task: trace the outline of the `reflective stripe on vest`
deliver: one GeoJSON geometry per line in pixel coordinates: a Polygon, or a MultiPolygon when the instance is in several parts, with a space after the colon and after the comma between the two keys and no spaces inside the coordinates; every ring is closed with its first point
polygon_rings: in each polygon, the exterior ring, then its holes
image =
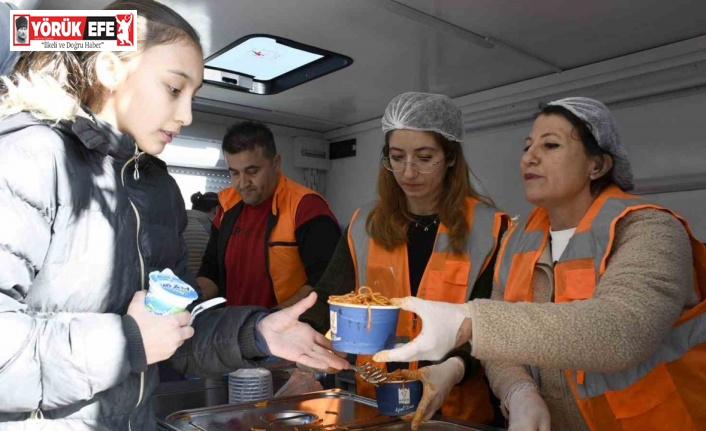
{"type": "MultiPolygon", "coordinates": [[[[605,201],[598,212],[588,230],[580,230],[582,222],[574,233],[557,263],[565,263],[573,260],[593,258],[597,284],[601,275],[603,262],[609,253],[608,246],[611,239],[612,226],[616,218],[634,206],[647,206],[658,208],[641,199],[635,198],[609,197],[605,201]]],[[[536,253],[534,263],[536,263],[545,246],[549,233],[549,225],[545,210],[537,208],[533,211],[523,225],[508,232],[504,249],[498,260],[497,272],[498,288],[504,294],[512,268],[512,264],[517,254],[532,252],[536,253]]],[[[531,277],[526,277],[529,285],[521,287],[531,290],[531,277]]]]}
{"type": "Polygon", "coordinates": [[[603,394],[608,391],[619,391],[631,386],[645,376],[659,364],[663,362],[672,362],[681,357],[693,347],[706,342],[706,315],[703,314],[672,329],[660,346],[649,358],[633,368],[613,373],[603,373],[585,372],[583,385],[577,384],[576,389],[580,398],[592,398],[603,394]]]}
{"type": "MultiPolygon", "coordinates": [[[[507,221],[507,215],[491,208],[474,199],[468,198],[465,203],[467,220],[470,230],[467,234],[466,248],[457,255],[449,250],[450,240],[446,226],[442,224],[438,227],[433,250],[426,265],[417,293],[418,298],[456,303],[463,303],[469,299],[477,279],[490,262],[498,245],[498,237],[503,220],[507,221]]],[[[408,257],[405,243],[389,251],[370,238],[365,229],[368,217],[375,205],[369,204],[358,210],[352,218],[348,233],[348,241],[356,272],[356,286],[366,285],[388,297],[406,296],[411,294],[408,270],[408,257]]],[[[481,371],[473,378],[452,388],[441,407],[442,414],[458,419],[480,423],[490,423],[494,415],[490,400],[490,393],[481,371]]],[[[419,333],[420,327],[412,313],[402,310],[398,319],[397,342],[407,342],[419,333]]],[[[356,390],[359,395],[375,398],[374,388],[356,376],[356,390]]],[[[373,360],[370,355],[358,355],[356,363],[360,364],[373,360]]],[[[407,367],[412,370],[418,369],[418,362],[411,362],[407,367]]],[[[385,369],[385,364],[375,364],[385,369]]]]}
{"type": "Polygon", "coordinates": [[[586,258],[594,258],[594,268],[596,271],[596,284],[600,277],[601,267],[601,263],[608,253],[608,246],[611,239],[611,226],[615,220],[628,210],[629,207],[642,206],[648,204],[642,199],[622,198],[612,197],[607,199],[592,222],[590,230],[575,233],[570,240],[565,250],[558,261],[560,263],[586,258]]]}
{"type": "MultiPolygon", "coordinates": [[[[312,194],[318,195],[316,192],[291,180],[279,173],[277,186],[274,192],[270,218],[266,229],[269,234],[266,244],[266,250],[265,261],[267,265],[267,271],[272,281],[274,293],[278,304],[284,302],[295,294],[307,282],[307,275],[305,266],[301,259],[295,233],[296,229],[296,215],[300,201],[305,196],[312,194]],[[269,224],[274,221],[274,225],[269,224]]],[[[241,197],[232,186],[219,192],[219,201],[225,212],[241,202],[241,197]]]]}
{"type": "MultiPolygon", "coordinates": [[[[470,231],[468,232],[465,253],[471,258],[471,270],[468,275],[467,282],[468,289],[466,293],[466,299],[470,298],[471,293],[489,252],[495,248],[497,240],[494,235],[494,229],[495,219],[498,211],[479,202],[474,204],[474,215],[470,231]]],[[[366,221],[375,204],[371,203],[362,207],[357,211],[349,228],[350,235],[355,245],[355,257],[357,273],[357,286],[367,286],[367,265],[369,250],[369,242],[370,238],[366,230],[366,221]]],[[[447,232],[438,232],[433,253],[444,253],[449,250],[450,240],[447,232]]]]}
{"type": "Polygon", "coordinates": [[[498,256],[496,267],[497,286],[504,295],[513,259],[515,253],[523,253],[536,252],[538,258],[543,248],[545,233],[540,231],[526,231],[527,225],[529,217],[522,226],[519,226],[508,231],[503,241],[505,252],[498,256]],[[524,235],[519,233],[524,231],[524,235]]]}
{"type": "MultiPolygon", "coordinates": [[[[706,383],[706,300],[706,247],[694,238],[687,223],[674,213],[609,186],[597,197],[576,229],[565,250],[554,267],[554,283],[556,302],[567,302],[591,298],[604,271],[606,261],[611,251],[615,227],[618,221],[631,211],[647,208],[668,212],[681,221],[690,238],[693,257],[694,288],[702,302],[682,314],[650,357],[633,367],[612,373],[564,371],[578,406],[591,430],[664,429],[705,429],[706,413],[702,393],[706,383]]],[[[532,279],[531,274],[547,241],[550,226],[546,211],[538,208],[532,212],[525,223],[510,232],[503,240],[496,270],[496,284],[508,301],[531,301],[532,279]]],[[[538,367],[528,366],[533,378],[538,379],[538,367]]]]}
{"type": "Polygon", "coordinates": [[[366,263],[368,259],[369,247],[368,241],[369,237],[366,231],[366,222],[369,214],[376,205],[373,203],[369,203],[359,209],[354,213],[352,222],[349,227],[349,235],[354,241],[355,247],[353,256],[355,260],[356,272],[356,286],[367,286],[367,267],[366,263]]]}

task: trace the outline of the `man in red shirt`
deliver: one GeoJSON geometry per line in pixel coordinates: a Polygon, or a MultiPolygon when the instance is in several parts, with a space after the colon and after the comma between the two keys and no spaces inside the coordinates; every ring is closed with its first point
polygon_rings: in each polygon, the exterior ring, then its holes
{"type": "Polygon", "coordinates": [[[205,299],[217,296],[225,296],[228,305],[249,305],[269,307],[286,307],[304,297],[318,281],[326,268],[341,235],[340,228],[325,199],[315,192],[282,175],[280,168],[281,156],[277,153],[272,132],[265,124],[249,121],[233,125],[227,132],[222,145],[225,160],[231,175],[233,187],[219,192],[221,207],[215,217],[210,238],[197,279],[205,299]]]}

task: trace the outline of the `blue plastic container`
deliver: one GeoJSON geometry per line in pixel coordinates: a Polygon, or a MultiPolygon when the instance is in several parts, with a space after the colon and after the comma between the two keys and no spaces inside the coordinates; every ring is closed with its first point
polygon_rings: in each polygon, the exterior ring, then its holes
{"type": "Polygon", "coordinates": [[[347,353],[360,354],[373,354],[386,349],[394,348],[396,330],[399,313],[399,306],[375,306],[329,303],[329,304],[332,343],[335,350],[347,353]],[[371,317],[370,326],[368,330],[369,312],[371,317]]]}
{"type": "Polygon", "coordinates": [[[415,412],[423,394],[423,385],[421,381],[417,380],[412,381],[398,382],[388,382],[382,383],[375,388],[378,409],[381,414],[392,416],[401,416],[413,413],[415,412]]]}

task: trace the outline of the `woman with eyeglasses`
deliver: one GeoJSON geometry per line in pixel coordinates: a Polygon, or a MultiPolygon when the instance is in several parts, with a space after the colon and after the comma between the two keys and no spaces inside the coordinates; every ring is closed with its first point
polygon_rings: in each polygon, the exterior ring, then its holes
{"type": "MultiPolygon", "coordinates": [[[[357,210],[326,271],[316,288],[320,299],[315,308],[303,316],[313,321],[328,322],[327,299],[330,294],[344,294],[364,285],[388,297],[415,296],[429,300],[463,303],[475,298],[488,298],[491,293],[494,262],[500,237],[508,225],[508,217],[494,207],[493,202],[476,191],[470,182],[469,169],[461,146],[464,130],[461,111],[448,97],[436,94],[404,93],[394,98],[387,107],[382,122],[385,138],[378,180],[378,200],[357,210]]],[[[479,363],[470,356],[470,347],[454,351],[438,362],[387,364],[387,370],[420,368],[413,375],[424,382],[424,395],[413,421],[413,430],[441,408],[442,415],[482,423],[491,423],[495,417],[490,393],[479,363]]],[[[422,326],[411,313],[401,312],[397,334],[400,342],[415,338],[422,326]]],[[[374,398],[373,387],[358,378],[357,393],[374,398]]],[[[356,362],[361,364],[371,360],[370,356],[359,355],[356,362]]]]}
{"type": "Polygon", "coordinates": [[[425,327],[418,338],[403,346],[374,355],[380,361],[435,359],[455,346],[471,343],[474,355],[484,361],[489,379],[509,419],[509,431],[553,431],[706,430],[706,247],[692,235],[687,222],[669,210],[627,192],[634,188],[630,161],[618,133],[615,118],[603,102],[583,97],[568,97],[542,106],[525,141],[519,167],[527,200],[536,206],[530,214],[508,230],[501,243],[491,300],[478,300],[463,304],[449,304],[410,298],[397,301],[401,308],[417,314],[425,327]]]}

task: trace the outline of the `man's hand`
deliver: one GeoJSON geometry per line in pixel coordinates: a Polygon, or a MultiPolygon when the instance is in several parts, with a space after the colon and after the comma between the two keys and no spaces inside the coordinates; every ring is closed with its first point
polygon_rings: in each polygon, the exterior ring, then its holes
{"type": "Polygon", "coordinates": [[[414,297],[392,298],[393,304],[418,315],[422,321],[422,329],[419,335],[412,341],[398,348],[379,352],[374,355],[373,360],[379,362],[408,362],[422,360],[439,360],[452,349],[470,340],[470,310],[468,304],[455,304],[444,302],[425,300],[414,297]]]}
{"type": "Polygon", "coordinates": [[[331,341],[327,339],[308,325],[298,321],[299,316],[316,302],[316,293],[312,293],[303,300],[289,307],[269,315],[262,319],[258,324],[257,329],[265,340],[272,355],[285,359],[293,361],[314,369],[323,370],[330,368],[341,370],[348,369],[350,365],[347,361],[332,352],[331,341]]]}
{"type": "Polygon", "coordinates": [[[217,297],[219,294],[219,289],[215,282],[205,277],[197,277],[196,279],[198,287],[201,293],[201,297],[205,300],[211,299],[217,297]]]}
{"type": "Polygon", "coordinates": [[[193,328],[189,326],[190,318],[190,313],[186,311],[171,315],[156,315],[147,310],[144,304],[146,294],[143,290],[135,294],[128,308],[127,315],[131,316],[138,325],[143,342],[147,364],[152,364],[170,358],[181,345],[194,334],[193,328]]]}
{"type": "Polygon", "coordinates": [[[414,431],[418,430],[422,422],[430,419],[441,406],[444,400],[448,395],[453,387],[460,382],[463,377],[465,370],[463,361],[456,357],[453,357],[440,364],[428,366],[415,371],[404,370],[402,371],[404,378],[412,380],[420,380],[423,385],[423,395],[415,413],[409,415],[403,416],[403,420],[412,420],[411,429],[414,431]]]}

